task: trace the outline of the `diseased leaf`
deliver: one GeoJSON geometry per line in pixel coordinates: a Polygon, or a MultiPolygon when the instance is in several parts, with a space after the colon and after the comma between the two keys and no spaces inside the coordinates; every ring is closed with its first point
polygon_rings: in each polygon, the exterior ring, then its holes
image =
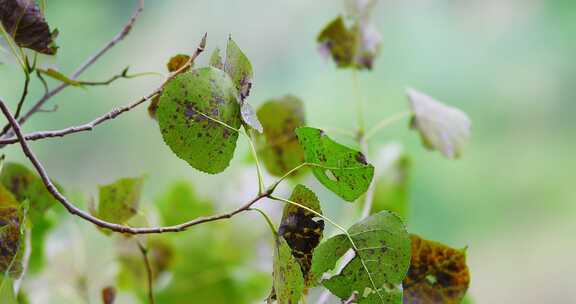
{"type": "Polygon", "coordinates": [[[135,178],[123,178],[111,184],[99,186],[99,193],[98,216],[102,219],[114,223],[123,224],[133,217],[138,211],[141,190],[144,179],[143,177],[139,177],[135,178]]]}
{"type": "Polygon", "coordinates": [[[435,304],[433,303],[443,304],[460,303],[464,297],[468,288],[470,280],[470,276],[466,262],[465,250],[460,250],[454,249],[440,243],[423,239],[416,235],[411,234],[412,246],[412,253],[411,264],[407,275],[403,282],[404,290],[404,303],[409,304],[435,304]]]}
{"type": "MultiPolygon", "coordinates": [[[[311,267],[313,251],[322,239],[324,227],[324,221],[317,218],[315,214],[302,208],[287,203],[284,209],[282,219],[277,233],[285,239],[292,251],[292,255],[298,260],[306,283],[310,280],[308,274],[311,267]]],[[[316,195],[310,190],[302,185],[297,185],[294,189],[290,198],[291,201],[298,203],[322,214],[319,201],[316,195]]]]}
{"type": "Polygon", "coordinates": [[[57,49],[53,41],[57,35],[57,30],[51,32],[39,8],[33,0],[0,0],[0,20],[7,33],[12,36],[17,45],[24,48],[28,48],[44,54],[53,55],[56,53],[57,49]]]}
{"type": "Polygon", "coordinates": [[[445,157],[453,159],[460,157],[464,147],[470,136],[471,122],[467,115],[459,109],[445,105],[422,93],[412,89],[409,89],[408,94],[410,105],[413,115],[411,127],[417,130],[420,134],[423,145],[428,149],[440,151],[445,157]]]}
{"type": "Polygon", "coordinates": [[[273,272],[273,280],[274,288],[273,293],[278,304],[298,304],[304,290],[304,281],[302,272],[299,264],[295,257],[292,255],[291,250],[287,242],[284,238],[279,236],[276,240],[276,245],[274,249],[273,272]]]}
{"type": "Polygon", "coordinates": [[[210,58],[209,65],[221,70],[224,70],[224,65],[223,60],[220,53],[220,49],[219,48],[215,48],[210,58]]]}
{"type": "Polygon", "coordinates": [[[57,80],[72,86],[80,87],[83,84],[78,81],[69,78],[60,72],[54,69],[50,68],[46,69],[38,69],[39,72],[57,80]]]}
{"type": "Polygon", "coordinates": [[[181,74],[170,81],[165,85],[158,107],[157,116],[161,131],[165,142],[177,156],[186,161],[193,167],[201,171],[213,174],[221,172],[227,168],[233,156],[239,132],[230,128],[238,129],[241,125],[240,110],[236,95],[236,90],[229,76],[224,72],[212,67],[205,67],[181,74]]]}
{"type": "Polygon", "coordinates": [[[354,22],[352,26],[347,27],[342,16],[338,17],[329,23],[321,32],[318,36],[317,40],[321,54],[327,56],[331,56],[337,66],[341,68],[372,69],[374,60],[380,50],[381,40],[380,35],[374,26],[369,22],[368,13],[359,13],[359,16],[354,16],[354,22]]]}
{"type": "Polygon", "coordinates": [[[21,249],[24,245],[21,233],[22,218],[20,206],[15,197],[4,187],[0,185],[0,273],[3,277],[6,274],[14,277],[18,276],[21,270],[21,249]]]}
{"type": "MultiPolygon", "coordinates": [[[[35,223],[35,217],[44,215],[42,214],[58,201],[49,193],[41,179],[34,173],[23,165],[16,163],[6,162],[3,167],[0,176],[0,183],[14,195],[17,201],[23,201],[28,200],[30,204],[30,209],[28,213],[32,218],[32,222],[35,223]]],[[[60,191],[61,187],[57,186],[60,191]]]]}
{"type": "MultiPolygon", "coordinates": [[[[408,270],[410,259],[410,239],[402,220],[394,214],[387,211],[381,211],[353,225],[348,232],[356,247],[354,258],[345,266],[340,273],[321,283],[335,295],[344,300],[348,299],[354,292],[358,293],[357,303],[398,303],[402,298],[402,281],[408,270]]],[[[313,261],[324,258],[329,260],[314,269],[314,276],[318,277],[319,272],[334,265],[335,259],[327,249],[334,249],[341,253],[354,246],[350,243],[348,246],[344,246],[342,237],[338,235],[336,240],[330,239],[318,247],[317,252],[327,254],[323,257],[319,255],[313,261]]]]}
{"type": "Polygon", "coordinates": [[[244,102],[241,106],[241,114],[243,122],[260,133],[264,132],[263,131],[263,127],[251,105],[246,102],[244,102]]]}
{"type": "MultiPolygon", "coordinates": [[[[296,128],[305,124],[305,116],[302,101],[296,97],[288,95],[281,98],[268,100],[260,107],[257,113],[258,117],[263,124],[264,132],[263,136],[258,136],[256,141],[260,157],[269,173],[276,176],[281,176],[304,162],[304,152],[298,141],[295,131],[296,128]]],[[[303,171],[298,170],[293,176],[297,175],[303,171]]]]}
{"type": "Polygon", "coordinates": [[[312,260],[312,266],[310,272],[310,281],[312,286],[315,286],[321,283],[322,278],[325,273],[335,268],[337,262],[348,250],[352,248],[349,239],[343,234],[339,234],[323,242],[315,249],[312,260]]]}
{"type": "Polygon", "coordinates": [[[376,182],[371,213],[376,213],[383,210],[391,211],[399,215],[402,219],[406,220],[408,215],[409,195],[409,186],[411,162],[408,156],[402,152],[398,145],[388,145],[381,150],[377,164],[376,174],[375,178],[376,182]]]}
{"type": "Polygon", "coordinates": [[[228,42],[226,52],[226,60],[224,65],[224,69],[230,76],[239,94],[239,98],[242,102],[250,93],[254,77],[252,67],[250,61],[237,45],[230,36],[228,42]]]}
{"type": "MultiPolygon", "coordinates": [[[[178,70],[182,67],[190,60],[190,56],[185,54],[178,54],[172,57],[171,57],[169,61],[166,65],[167,68],[169,72],[174,72],[178,70]]],[[[189,67],[185,69],[182,72],[188,71],[191,68],[189,67]]]]}
{"type": "Polygon", "coordinates": [[[322,184],[345,200],[350,202],[355,200],[367,191],[373,177],[374,171],[374,167],[366,162],[365,156],[360,152],[337,143],[331,139],[321,130],[308,127],[301,127],[296,129],[296,133],[299,141],[304,150],[305,158],[306,162],[318,165],[323,167],[313,167],[312,171],[316,177],[322,184]]]}

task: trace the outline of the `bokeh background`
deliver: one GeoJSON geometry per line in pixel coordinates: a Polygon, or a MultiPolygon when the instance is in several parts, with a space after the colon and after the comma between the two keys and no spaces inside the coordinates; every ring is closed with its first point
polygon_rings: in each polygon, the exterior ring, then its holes
{"type": "MultiPolygon", "coordinates": [[[[473,121],[472,138],[461,160],[450,161],[421,147],[418,137],[405,120],[382,131],[369,146],[374,154],[384,143],[397,142],[411,156],[413,167],[410,189],[409,231],[457,247],[468,246],[468,262],[473,276],[469,292],[475,303],[576,303],[573,287],[576,265],[573,253],[576,248],[576,191],[574,186],[576,167],[576,94],[574,88],[576,77],[576,2],[565,0],[381,0],[372,18],[383,36],[383,48],[373,71],[359,73],[361,93],[366,101],[366,120],[369,125],[408,108],[404,92],[407,87],[414,87],[467,112],[473,121]]],[[[256,78],[249,101],[256,106],[269,98],[291,93],[304,99],[309,125],[353,130],[355,126],[355,100],[350,71],[336,69],[332,62],[319,56],[314,39],[321,28],[344,9],[341,1],[269,1],[261,0],[151,1],[130,35],[80,78],[87,80],[103,80],[129,65],[132,72],[163,71],[165,62],[172,54],[192,51],[204,32],[208,32],[208,51],[224,46],[230,34],[253,62],[256,78]]],[[[97,185],[108,183],[120,177],[147,174],[142,212],[154,220],[155,204],[177,180],[193,184],[198,197],[215,202],[213,208],[221,211],[239,204],[256,192],[256,176],[243,141],[228,171],[216,177],[198,172],[173,155],[163,142],[156,123],[147,116],[145,105],[90,132],[32,144],[51,176],[86,201],[97,195],[97,185]]],[[[180,258],[191,266],[183,276],[177,295],[159,303],[232,303],[231,298],[248,303],[264,299],[269,289],[270,237],[264,222],[255,214],[241,215],[222,226],[210,224],[201,230],[170,237],[172,241],[194,247],[180,258]],[[213,232],[225,228],[226,233],[213,232]]],[[[114,257],[116,239],[103,235],[82,221],[62,215],[62,223],[50,235],[47,244],[48,263],[43,273],[36,274],[24,285],[34,303],[98,303],[99,289],[113,282],[119,269],[114,257]]],[[[68,74],[121,28],[134,7],[134,1],[78,1],[48,0],[47,21],[60,30],[58,57],[48,62],[68,74]]],[[[24,128],[28,131],[61,128],[83,122],[144,95],[161,83],[161,76],[118,81],[107,87],[69,88],[48,103],[60,106],[55,113],[38,113],[24,128]]],[[[23,80],[16,64],[0,65],[0,93],[15,106],[23,80]]],[[[327,214],[349,224],[351,207],[310,180],[306,180],[319,194],[327,214]]],[[[11,160],[27,162],[14,145],[1,151],[11,160]]],[[[121,290],[121,303],[138,303],[138,296],[121,290]]],[[[278,218],[278,204],[267,200],[260,205],[278,218]]],[[[30,101],[42,94],[41,86],[35,82],[30,101]]],[[[209,56],[204,54],[197,63],[204,64],[209,56]]]]}

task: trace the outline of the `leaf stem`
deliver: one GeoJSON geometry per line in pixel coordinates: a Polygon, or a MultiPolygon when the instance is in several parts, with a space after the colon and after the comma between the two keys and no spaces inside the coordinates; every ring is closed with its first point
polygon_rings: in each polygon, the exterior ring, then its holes
{"type": "Polygon", "coordinates": [[[244,129],[244,134],[246,137],[249,143],[251,152],[252,155],[255,160],[257,172],[258,180],[259,192],[257,193],[262,194],[264,191],[265,187],[263,178],[263,174],[259,159],[256,150],[254,143],[250,135],[246,129],[244,129]]]}
{"type": "Polygon", "coordinates": [[[250,208],[246,210],[253,211],[255,211],[261,214],[264,218],[267,223],[267,224],[271,230],[272,234],[276,237],[278,236],[278,234],[271,219],[270,218],[265,212],[258,208],[250,208]]]}
{"type": "Polygon", "coordinates": [[[140,251],[142,255],[145,268],[146,269],[147,277],[148,294],[149,304],[154,304],[155,302],[154,298],[153,277],[151,265],[148,256],[148,248],[147,248],[138,240],[136,240],[136,242],[140,251]]]}
{"type": "Polygon", "coordinates": [[[365,140],[367,141],[371,138],[378,132],[383,129],[409,116],[412,113],[409,111],[404,111],[395,114],[382,120],[375,125],[368,131],[366,133],[364,137],[365,140]]]}

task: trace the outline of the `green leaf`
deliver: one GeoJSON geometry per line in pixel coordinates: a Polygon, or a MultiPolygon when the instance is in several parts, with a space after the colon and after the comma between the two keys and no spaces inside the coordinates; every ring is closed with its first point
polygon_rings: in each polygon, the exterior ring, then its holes
{"type": "MultiPolygon", "coordinates": [[[[167,70],[170,72],[174,72],[178,70],[182,67],[190,60],[190,56],[185,54],[178,54],[174,56],[170,58],[170,59],[166,65],[167,70]]],[[[181,72],[184,72],[190,69],[190,67],[186,68],[181,72]]]]}
{"type": "Polygon", "coordinates": [[[412,255],[410,268],[408,274],[403,282],[404,290],[404,303],[436,303],[457,304],[461,302],[465,295],[470,282],[470,277],[468,268],[466,264],[466,259],[465,250],[454,249],[443,244],[436,242],[423,239],[416,235],[411,234],[412,246],[412,255]]]}
{"type": "Polygon", "coordinates": [[[162,197],[155,201],[160,212],[164,225],[176,225],[195,218],[212,214],[214,210],[212,202],[198,198],[198,197],[193,187],[189,182],[181,181],[171,184],[162,197]]]}
{"type": "Polygon", "coordinates": [[[111,184],[99,186],[99,194],[98,217],[106,221],[121,224],[125,223],[137,213],[139,204],[142,185],[144,181],[144,177],[139,177],[135,178],[123,178],[111,184]]]}
{"type": "Polygon", "coordinates": [[[223,60],[220,53],[221,52],[219,48],[215,48],[210,58],[209,65],[221,70],[224,70],[224,65],[223,60]]]}
{"type": "MultiPolygon", "coordinates": [[[[262,159],[265,166],[269,173],[276,176],[281,176],[304,162],[304,152],[298,141],[295,131],[296,128],[305,124],[305,116],[302,102],[299,98],[289,95],[280,98],[268,100],[260,107],[257,113],[258,117],[263,124],[264,134],[257,137],[256,143],[258,147],[259,154],[262,159]]],[[[303,171],[299,170],[293,176],[303,171]]]]}
{"type": "MultiPolygon", "coordinates": [[[[402,281],[405,276],[409,266],[411,249],[409,236],[401,219],[390,212],[382,211],[371,216],[352,226],[347,232],[356,246],[354,258],[344,267],[340,273],[322,282],[324,286],[341,299],[348,299],[354,292],[358,292],[359,296],[357,303],[399,303],[402,298],[402,281]]],[[[337,236],[335,240],[331,239],[319,246],[314,261],[325,258],[329,260],[314,268],[315,278],[320,271],[334,265],[336,259],[329,250],[337,250],[339,254],[354,246],[350,242],[348,246],[343,245],[343,236],[337,236]]]]}
{"type": "Polygon", "coordinates": [[[320,284],[322,279],[323,274],[335,268],[337,261],[351,248],[351,244],[347,236],[343,234],[339,234],[323,242],[315,249],[312,260],[312,266],[310,272],[310,281],[313,287],[320,284]]]}
{"type": "Polygon", "coordinates": [[[282,237],[278,237],[276,240],[276,245],[274,249],[273,272],[274,294],[278,304],[298,304],[304,290],[304,281],[302,272],[299,263],[293,255],[287,241],[282,237]]]}
{"type": "Polygon", "coordinates": [[[368,13],[355,16],[352,27],[347,27],[342,16],[340,16],[331,21],[321,32],[318,36],[317,40],[321,54],[325,56],[331,56],[339,68],[372,69],[374,60],[380,50],[381,40],[380,35],[373,25],[368,21],[368,13]]]}
{"type": "Polygon", "coordinates": [[[249,60],[233,40],[229,36],[226,52],[226,61],[224,65],[224,69],[230,76],[239,94],[240,101],[243,101],[250,93],[254,76],[252,66],[249,60]]]}
{"type": "Polygon", "coordinates": [[[46,69],[38,69],[39,72],[57,80],[72,86],[81,87],[82,83],[66,76],[60,72],[54,69],[50,68],[46,69]]]}
{"type": "Polygon", "coordinates": [[[22,217],[20,205],[14,196],[4,187],[0,185],[0,272],[3,276],[5,275],[18,276],[21,270],[21,248],[24,244],[21,233],[22,217]]]}
{"type": "Polygon", "coordinates": [[[308,127],[301,127],[296,129],[296,133],[299,141],[304,150],[306,162],[320,166],[322,167],[313,167],[312,171],[318,180],[326,187],[347,201],[354,201],[367,191],[373,177],[374,171],[374,167],[366,162],[365,156],[360,152],[337,143],[331,139],[321,130],[308,127]]]}
{"type": "Polygon", "coordinates": [[[383,210],[391,211],[399,215],[402,219],[406,220],[408,215],[410,171],[411,165],[410,158],[405,154],[403,154],[400,147],[396,145],[389,145],[381,150],[375,177],[376,182],[371,213],[376,213],[383,210]]]}
{"type": "Polygon", "coordinates": [[[212,67],[205,67],[181,74],[170,81],[165,85],[157,110],[157,117],[164,140],[176,155],[187,162],[193,167],[201,171],[213,174],[221,172],[227,168],[233,156],[238,136],[237,129],[241,126],[240,109],[236,95],[236,90],[229,76],[224,72],[212,67]]]}
{"type": "MultiPolygon", "coordinates": [[[[315,214],[307,210],[291,204],[287,204],[284,209],[282,219],[277,233],[284,238],[292,251],[292,254],[297,260],[300,265],[306,283],[310,280],[308,275],[312,261],[312,257],[314,250],[322,238],[324,227],[324,221],[317,218],[315,214]]],[[[291,195],[290,200],[299,204],[307,207],[321,214],[320,202],[314,192],[302,185],[297,185],[294,189],[291,195]]]]}
{"type": "Polygon", "coordinates": [[[33,0],[7,0],[0,2],[0,21],[7,33],[11,35],[18,46],[31,49],[44,54],[53,55],[56,53],[57,49],[53,41],[57,35],[57,30],[51,32],[41,11],[33,0]]]}
{"type": "Polygon", "coordinates": [[[410,105],[413,115],[411,126],[419,132],[424,146],[429,149],[440,151],[445,157],[453,159],[460,157],[464,147],[470,136],[471,122],[467,115],[459,109],[445,105],[422,93],[412,89],[409,89],[408,94],[410,105]]]}
{"type": "MultiPolygon", "coordinates": [[[[21,202],[27,200],[30,202],[29,216],[30,215],[34,224],[36,217],[41,216],[51,207],[58,202],[46,188],[40,177],[24,166],[18,163],[6,162],[3,167],[0,176],[0,183],[14,195],[17,201],[21,202]]],[[[62,188],[57,185],[58,189],[62,188]]]]}
{"type": "Polygon", "coordinates": [[[2,303],[5,304],[19,304],[17,300],[16,296],[14,293],[13,284],[13,280],[9,277],[8,277],[1,273],[0,278],[0,299],[2,299],[2,303]]]}

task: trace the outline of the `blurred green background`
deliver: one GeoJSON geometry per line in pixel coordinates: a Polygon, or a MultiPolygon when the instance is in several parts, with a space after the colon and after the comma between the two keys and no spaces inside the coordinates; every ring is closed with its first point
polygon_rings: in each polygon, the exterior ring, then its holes
{"type": "MultiPolygon", "coordinates": [[[[409,218],[409,231],[457,247],[467,246],[472,278],[470,293],[476,303],[576,303],[573,287],[576,265],[573,254],[576,249],[576,193],[574,173],[576,169],[576,108],[574,84],[576,80],[576,1],[515,0],[381,0],[372,16],[383,36],[383,47],[372,72],[360,72],[360,89],[366,101],[366,119],[369,125],[408,108],[404,89],[412,86],[464,111],[473,119],[472,139],[461,160],[449,161],[421,147],[418,137],[405,120],[381,132],[370,145],[372,153],[387,142],[401,143],[413,162],[409,218]]],[[[204,32],[208,32],[208,54],[216,46],[223,48],[230,34],[252,61],[256,77],[249,101],[256,106],[266,99],[291,93],[304,99],[308,121],[311,126],[351,129],[355,127],[355,98],[349,70],[337,70],[331,61],[323,59],[316,50],[315,37],[322,27],[344,9],[340,1],[184,0],[176,1],[150,1],[131,35],[82,76],[83,80],[103,80],[129,66],[132,72],[165,71],[164,63],[172,54],[192,51],[204,32]]],[[[109,183],[120,177],[147,174],[143,212],[154,212],[154,203],[176,179],[193,183],[200,197],[216,201],[216,209],[230,209],[252,196],[256,189],[254,167],[247,162],[247,147],[243,141],[229,169],[217,177],[198,172],[173,155],[162,139],[155,122],[149,119],[143,106],[93,131],[31,144],[53,178],[74,191],[96,195],[97,184],[109,183]]],[[[87,293],[94,296],[117,270],[106,266],[112,262],[111,240],[80,220],[63,217],[64,224],[51,235],[47,253],[50,267],[55,274],[41,275],[26,286],[36,303],[75,303],[74,288],[59,278],[72,276],[75,271],[87,274],[87,293]],[[83,249],[69,250],[74,242],[84,243],[83,249]],[[59,262],[75,269],[59,268],[59,262]]],[[[68,74],[119,31],[131,12],[135,1],[78,1],[48,0],[47,21],[61,31],[57,41],[61,48],[56,59],[48,62],[68,74]]],[[[147,94],[162,82],[161,77],[150,77],[119,81],[107,87],[68,88],[48,104],[58,104],[58,112],[37,114],[25,127],[26,131],[56,129],[80,123],[147,94]]],[[[269,281],[254,276],[270,273],[269,234],[263,222],[255,213],[234,218],[227,228],[247,234],[247,245],[212,246],[204,250],[242,250],[248,258],[220,257],[232,265],[227,285],[213,292],[219,296],[213,303],[226,303],[226,298],[245,293],[247,302],[265,298],[269,281]]],[[[23,80],[16,64],[0,65],[0,93],[14,108],[23,80]]],[[[347,223],[350,207],[308,179],[318,191],[327,213],[347,223]]],[[[16,145],[2,150],[10,159],[27,163],[16,145]]],[[[193,232],[170,238],[176,242],[196,242],[193,232]]],[[[265,201],[262,208],[279,215],[275,202],[265,201]]],[[[35,82],[29,102],[42,94],[41,86],[35,82]]],[[[188,257],[196,264],[208,263],[201,253],[188,257]]],[[[121,303],[133,303],[137,298],[126,294],[121,303]]],[[[197,63],[205,64],[209,55],[204,54],[197,63]]],[[[179,301],[192,304],[189,297],[179,301]]]]}

